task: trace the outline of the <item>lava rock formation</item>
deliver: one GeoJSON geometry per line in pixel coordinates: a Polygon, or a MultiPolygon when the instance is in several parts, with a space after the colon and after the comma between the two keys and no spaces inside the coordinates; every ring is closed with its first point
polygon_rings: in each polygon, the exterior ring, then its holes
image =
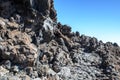
{"type": "Polygon", "coordinates": [[[52,0],[0,0],[0,80],[120,80],[120,47],[116,44],[118,43],[110,43],[112,42],[103,43],[102,41],[98,41],[95,37],[91,37],[83,35],[82,35],[78,32],[71,32],[71,27],[67,25],[63,25],[59,22],[57,22],[57,14],[55,9],[54,8],[54,1],[52,0]]]}

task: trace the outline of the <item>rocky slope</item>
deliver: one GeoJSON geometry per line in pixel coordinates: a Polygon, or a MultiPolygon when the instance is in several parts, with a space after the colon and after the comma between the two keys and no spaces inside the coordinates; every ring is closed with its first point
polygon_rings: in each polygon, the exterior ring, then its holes
{"type": "Polygon", "coordinates": [[[108,42],[106,43],[101,42],[103,41],[98,41],[96,38],[83,35],[80,35],[79,32],[71,32],[71,27],[62,24],[57,22],[57,16],[56,12],[54,8],[54,1],[52,0],[0,0],[0,80],[120,80],[120,47],[115,43],[108,42]]]}

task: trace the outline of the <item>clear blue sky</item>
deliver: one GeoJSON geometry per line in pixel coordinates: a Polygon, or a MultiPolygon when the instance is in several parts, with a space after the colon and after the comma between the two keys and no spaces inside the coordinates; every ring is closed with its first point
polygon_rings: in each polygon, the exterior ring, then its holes
{"type": "Polygon", "coordinates": [[[98,38],[98,40],[103,40],[103,42],[109,41],[113,42],[117,42],[120,46],[120,0],[54,0],[55,8],[56,9],[58,14],[57,13],[58,21],[62,23],[62,24],[66,24],[70,26],[71,26],[73,31],[78,31],[82,34],[88,35],[89,36],[98,38]]]}

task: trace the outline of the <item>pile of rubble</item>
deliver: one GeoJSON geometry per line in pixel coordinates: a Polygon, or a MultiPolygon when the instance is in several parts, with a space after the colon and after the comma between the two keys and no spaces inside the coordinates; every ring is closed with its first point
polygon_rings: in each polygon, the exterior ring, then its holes
{"type": "Polygon", "coordinates": [[[54,8],[54,1],[52,0],[0,0],[0,80],[120,80],[120,47],[116,44],[118,43],[110,43],[112,42],[103,43],[102,41],[98,41],[96,38],[83,35],[82,34],[81,36],[79,32],[71,32],[71,27],[57,22],[57,16],[56,12],[54,8]]]}

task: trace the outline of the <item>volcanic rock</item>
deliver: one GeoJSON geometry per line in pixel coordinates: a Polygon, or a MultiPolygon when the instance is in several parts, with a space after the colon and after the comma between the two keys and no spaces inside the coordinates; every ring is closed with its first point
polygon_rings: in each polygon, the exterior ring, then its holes
{"type": "Polygon", "coordinates": [[[72,30],[70,26],[61,24],[60,22],[57,22],[57,14],[55,9],[54,8],[54,1],[52,0],[0,0],[0,80],[120,80],[120,48],[117,43],[110,43],[112,42],[102,43],[104,42],[98,40],[94,37],[90,37],[85,35],[83,35],[78,32],[72,32],[72,30]]]}

